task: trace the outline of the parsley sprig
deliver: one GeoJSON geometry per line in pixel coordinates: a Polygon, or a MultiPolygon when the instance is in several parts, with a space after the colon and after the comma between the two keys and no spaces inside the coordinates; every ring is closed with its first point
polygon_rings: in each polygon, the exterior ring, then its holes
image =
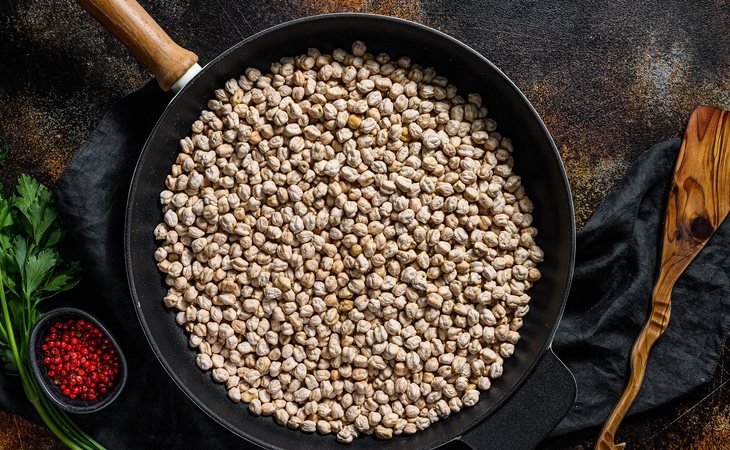
{"type": "MultiPolygon", "coordinates": [[[[33,326],[42,314],[38,307],[48,299],[75,286],[77,282],[78,263],[63,263],[57,247],[65,234],[49,189],[28,175],[20,175],[14,194],[7,196],[0,183],[0,305],[1,309],[0,332],[0,354],[8,372],[19,376],[25,393],[44,422],[59,439],[70,448],[82,450],[102,450],[102,446],[77,426],[66,413],[61,410],[45,396],[33,375],[29,359],[29,338],[33,326]]],[[[0,148],[0,164],[7,152],[0,148]]]]}

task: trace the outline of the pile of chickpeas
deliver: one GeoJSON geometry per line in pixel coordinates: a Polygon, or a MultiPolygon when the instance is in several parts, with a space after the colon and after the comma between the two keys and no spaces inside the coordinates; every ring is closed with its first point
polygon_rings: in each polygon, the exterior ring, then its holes
{"type": "Polygon", "coordinates": [[[478,94],[461,97],[447,79],[402,57],[394,61],[386,54],[369,54],[364,43],[357,41],[349,53],[339,48],[327,55],[316,49],[273,63],[267,75],[252,67],[217,91],[180,145],[180,152],[160,196],[165,219],[153,232],[161,244],[154,255],[169,287],[164,304],[178,310],[177,321],[189,334],[189,343],[197,352],[196,364],[225,386],[232,401],[245,403],[254,415],[272,415],[279,424],[307,432],[333,433],[345,444],[364,433],[384,439],[403,434],[412,434],[473,404],[503,371],[504,361],[513,354],[530,300],[528,289],[541,277],[537,266],[544,254],[534,241],[537,231],[532,225],[533,205],[513,170],[512,143],[498,132],[478,94]]]}

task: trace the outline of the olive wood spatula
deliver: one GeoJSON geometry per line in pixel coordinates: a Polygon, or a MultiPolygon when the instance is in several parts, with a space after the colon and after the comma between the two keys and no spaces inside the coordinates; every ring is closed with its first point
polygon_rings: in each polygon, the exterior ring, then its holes
{"type": "Polygon", "coordinates": [[[671,308],[671,292],[678,278],[715,232],[730,210],[730,112],[704,106],[696,109],[690,118],[681,146],[675,169],[665,217],[663,241],[659,271],[653,290],[650,316],[633,347],[630,358],[631,367],[629,380],[622,394],[603,427],[596,445],[596,450],[616,450],[625,448],[625,443],[614,443],[616,431],[640,390],[651,348],[668,326],[671,308]]]}

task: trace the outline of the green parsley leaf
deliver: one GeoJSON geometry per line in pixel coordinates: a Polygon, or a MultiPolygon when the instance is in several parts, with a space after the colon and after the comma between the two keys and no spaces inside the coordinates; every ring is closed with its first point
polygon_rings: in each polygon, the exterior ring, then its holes
{"type": "Polygon", "coordinates": [[[75,262],[55,271],[40,288],[39,292],[42,296],[37,301],[37,303],[53,296],[59,293],[67,291],[73,288],[79,282],[77,275],[80,269],[79,263],[75,262]]]}
{"type": "Polygon", "coordinates": [[[24,293],[29,297],[33,297],[39,289],[44,281],[51,273],[58,260],[58,254],[56,250],[52,249],[44,249],[34,254],[28,255],[24,266],[23,289],[24,293]]]}
{"type": "MultiPolygon", "coordinates": [[[[17,234],[13,240],[13,247],[12,245],[15,268],[17,268],[17,271],[24,279],[25,275],[24,270],[28,252],[28,243],[26,239],[17,234]]],[[[12,272],[9,269],[8,272],[12,272]]]]}
{"type": "Polygon", "coordinates": [[[0,232],[9,227],[13,225],[13,221],[10,204],[7,199],[0,194],[0,232]]]}
{"type": "Polygon", "coordinates": [[[0,249],[4,254],[11,244],[11,240],[9,232],[14,223],[10,204],[8,200],[2,196],[2,192],[0,190],[0,249]]]}
{"type": "MultiPolygon", "coordinates": [[[[28,175],[20,175],[16,189],[18,194],[14,197],[14,205],[21,215],[27,232],[33,237],[33,242],[37,245],[46,245],[43,241],[45,235],[51,225],[57,224],[59,220],[58,213],[52,202],[52,196],[50,190],[28,175]]],[[[58,237],[54,237],[54,244],[57,243],[58,237]]]]}

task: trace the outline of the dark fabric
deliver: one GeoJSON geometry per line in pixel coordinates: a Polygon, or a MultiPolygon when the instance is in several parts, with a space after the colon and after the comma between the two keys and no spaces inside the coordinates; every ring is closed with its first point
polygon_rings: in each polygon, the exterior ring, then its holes
{"type": "MultiPolygon", "coordinates": [[[[569,413],[552,433],[560,434],[603,423],[622,391],[628,371],[628,356],[634,341],[647,319],[653,283],[658,268],[665,204],[681,140],[674,139],[656,145],[642,155],[594,214],[578,236],[575,274],[567,307],[554,341],[554,349],[575,375],[578,385],[577,401],[569,413]]],[[[730,221],[725,221],[678,281],[673,291],[670,326],[653,348],[642,387],[630,413],[646,411],[690,391],[711,379],[730,326],[730,262],[727,258],[730,245],[730,221]]]]}
{"type": "MultiPolygon", "coordinates": [[[[56,197],[85,267],[85,286],[73,303],[98,315],[119,339],[129,361],[130,375],[126,389],[115,403],[100,413],[77,419],[108,448],[151,448],[164,442],[166,448],[188,448],[200,445],[210,448],[243,447],[243,443],[221,428],[186,399],[166,375],[149,348],[134,313],[126,281],[123,257],[123,218],[129,180],[138,155],[150,130],[169,99],[150,84],[115,105],[55,185],[56,197]]],[[[576,376],[579,396],[575,406],[554,433],[566,433],[602,422],[622,388],[627,370],[627,357],[632,343],[646,317],[656,265],[664,202],[679,144],[677,139],[657,145],[644,154],[579,234],[575,280],[564,318],[555,339],[555,350],[576,376]]],[[[728,304],[730,284],[725,256],[730,240],[726,223],[680,280],[674,292],[671,325],[653,352],[646,378],[633,412],[647,410],[687,392],[711,378],[729,323],[728,304]]],[[[18,398],[17,385],[0,376],[0,407],[24,414],[29,410],[18,398]]]]}

